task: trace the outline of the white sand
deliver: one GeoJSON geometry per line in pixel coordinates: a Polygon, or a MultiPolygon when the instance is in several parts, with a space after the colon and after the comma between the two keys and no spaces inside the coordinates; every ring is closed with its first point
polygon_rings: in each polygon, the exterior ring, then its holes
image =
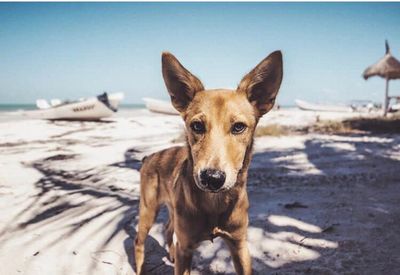
{"type": "MultiPolygon", "coordinates": [[[[136,233],[140,159],[147,154],[172,145],[172,141],[181,135],[183,125],[179,117],[149,114],[146,110],[138,110],[130,116],[110,119],[111,123],[81,122],[54,122],[27,120],[1,121],[0,132],[0,274],[132,274],[132,239],[136,233]]],[[[249,244],[253,258],[253,267],[257,274],[281,274],[395,274],[400,272],[400,173],[400,137],[395,135],[354,135],[336,136],[310,134],[279,137],[257,138],[248,184],[251,206],[250,213],[249,244]]],[[[233,269],[227,249],[220,240],[203,243],[193,261],[195,273],[232,273],[233,269]]],[[[172,265],[167,260],[162,231],[166,213],[164,208],[147,241],[146,267],[154,274],[172,274],[172,265]]],[[[275,111],[263,118],[261,124],[275,123],[295,127],[312,123],[317,119],[341,119],[344,115],[286,110],[275,111]]]]}

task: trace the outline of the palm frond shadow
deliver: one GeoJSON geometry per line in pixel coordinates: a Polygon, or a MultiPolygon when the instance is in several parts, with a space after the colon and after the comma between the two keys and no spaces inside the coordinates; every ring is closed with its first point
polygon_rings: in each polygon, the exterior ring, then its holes
{"type": "MultiPolygon", "coordinates": [[[[128,235],[123,241],[125,254],[133,270],[135,266],[133,258],[133,240],[136,234],[136,229],[139,197],[131,188],[122,188],[106,180],[106,176],[122,169],[140,170],[141,162],[137,156],[141,153],[132,147],[124,153],[124,161],[95,169],[63,169],[63,163],[78,157],[78,155],[58,155],[35,161],[29,165],[44,175],[35,184],[38,193],[21,212],[15,215],[15,226],[11,225],[8,231],[15,230],[24,231],[40,227],[49,229],[64,228],[63,235],[42,244],[40,249],[46,249],[56,244],[60,237],[69,238],[86,231],[88,224],[97,222],[96,227],[89,232],[91,238],[96,238],[96,234],[107,224],[114,224],[114,230],[110,232],[102,245],[106,247],[121,231],[128,235]],[[93,206],[92,202],[100,199],[106,201],[107,205],[93,206]],[[25,218],[27,211],[33,209],[36,214],[25,218]]],[[[249,195],[252,206],[250,210],[250,228],[261,232],[259,242],[266,240],[277,241],[275,233],[286,232],[297,234],[309,239],[318,238],[334,242],[336,237],[324,232],[308,232],[293,226],[273,224],[266,218],[271,215],[291,217],[323,228],[327,225],[315,220],[306,220],[311,216],[313,210],[309,208],[290,210],[267,201],[279,201],[282,191],[295,193],[296,188],[302,188],[306,185],[318,185],[322,179],[330,178],[335,180],[341,177],[358,176],[358,165],[371,165],[371,174],[366,179],[371,180],[377,172],[372,165],[377,159],[386,163],[389,171],[400,163],[380,152],[380,141],[367,143],[359,140],[340,141],[354,148],[352,152],[336,148],[332,142],[320,139],[306,140],[304,149],[298,149],[291,151],[270,149],[253,155],[257,165],[252,165],[249,172],[249,195]],[[289,158],[284,158],[289,154],[301,154],[305,154],[307,159],[320,174],[307,174],[289,158]],[[260,187],[266,195],[258,199],[260,187]],[[331,165],[342,166],[343,170],[333,169],[331,165]],[[331,162],[327,162],[327,155],[331,162]]],[[[321,257],[302,261],[288,261],[276,267],[270,263],[279,260],[276,255],[261,247],[254,259],[255,271],[261,274],[272,272],[285,272],[303,268],[303,263],[312,261],[317,264],[324,262],[323,258],[328,257],[334,249],[321,247],[305,247],[311,251],[317,252],[321,257]]],[[[229,274],[233,269],[230,258],[226,253],[227,249],[222,242],[216,242],[213,249],[197,252],[194,259],[194,268],[204,274],[217,273],[215,266],[220,266],[221,272],[229,274]],[[220,262],[215,265],[215,258],[220,262]]],[[[146,243],[146,267],[153,274],[173,274],[173,269],[166,259],[167,252],[164,246],[150,235],[146,243]]],[[[278,240],[286,245],[305,246],[296,239],[278,240]]],[[[164,208],[157,219],[157,224],[164,223],[168,217],[164,208]]],[[[0,242],[7,242],[6,232],[0,232],[0,242]]],[[[390,139],[386,140],[394,146],[399,140],[390,139]]],[[[315,196],[313,189],[308,187],[309,196],[315,196]]],[[[99,263],[93,262],[92,268],[99,263]]],[[[340,222],[340,216],[337,220],[331,222],[340,222]]],[[[394,176],[389,173],[387,177],[394,176]]]]}

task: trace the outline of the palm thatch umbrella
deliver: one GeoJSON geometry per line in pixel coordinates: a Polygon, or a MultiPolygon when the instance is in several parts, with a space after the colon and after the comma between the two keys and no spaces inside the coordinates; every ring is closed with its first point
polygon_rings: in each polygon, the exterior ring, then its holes
{"type": "Polygon", "coordinates": [[[370,66],[364,71],[363,76],[366,80],[372,76],[379,76],[386,79],[386,84],[385,95],[384,106],[383,104],[384,117],[387,114],[389,94],[388,95],[389,85],[389,80],[396,79],[400,79],[400,62],[396,58],[392,56],[387,40],[385,41],[386,51],[385,56],[376,63],[370,66]]]}

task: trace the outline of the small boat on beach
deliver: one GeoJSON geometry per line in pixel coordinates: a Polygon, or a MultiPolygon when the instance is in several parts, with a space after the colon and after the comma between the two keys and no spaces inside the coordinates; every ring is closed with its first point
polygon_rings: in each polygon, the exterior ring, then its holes
{"type": "Polygon", "coordinates": [[[160,99],[146,98],[142,98],[142,99],[145,103],[147,109],[150,111],[158,113],[173,115],[179,115],[179,113],[172,105],[169,101],[159,100],[160,99]]]}
{"type": "Polygon", "coordinates": [[[302,110],[313,111],[317,111],[336,112],[353,112],[354,109],[350,106],[342,105],[332,105],[318,104],[312,103],[302,100],[296,99],[295,102],[298,107],[302,110]]]}
{"type": "Polygon", "coordinates": [[[45,99],[39,99],[35,102],[39,110],[25,111],[22,114],[30,118],[54,120],[98,120],[112,115],[117,111],[119,104],[124,97],[124,93],[116,93],[108,94],[105,92],[98,96],[85,99],[81,99],[76,101],[62,101],[58,99],[52,99],[50,105],[45,99]]]}
{"type": "Polygon", "coordinates": [[[302,110],[311,111],[335,112],[345,112],[349,113],[350,112],[367,113],[376,112],[380,110],[381,108],[380,104],[375,103],[369,100],[353,100],[348,104],[339,104],[335,105],[331,104],[318,104],[312,103],[302,100],[296,99],[295,101],[298,108],[302,110]]]}

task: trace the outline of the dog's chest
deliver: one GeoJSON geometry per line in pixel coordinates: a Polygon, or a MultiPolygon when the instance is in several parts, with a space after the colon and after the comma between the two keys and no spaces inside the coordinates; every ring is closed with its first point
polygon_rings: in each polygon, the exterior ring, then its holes
{"type": "Polygon", "coordinates": [[[209,240],[212,241],[216,238],[219,237],[224,237],[229,235],[226,224],[227,220],[225,216],[223,215],[211,215],[203,214],[202,216],[197,219],[199,228],[198,235],[199,241],[209,240]],[[201,222],[199,221],[202,220],[201,222]]]}

